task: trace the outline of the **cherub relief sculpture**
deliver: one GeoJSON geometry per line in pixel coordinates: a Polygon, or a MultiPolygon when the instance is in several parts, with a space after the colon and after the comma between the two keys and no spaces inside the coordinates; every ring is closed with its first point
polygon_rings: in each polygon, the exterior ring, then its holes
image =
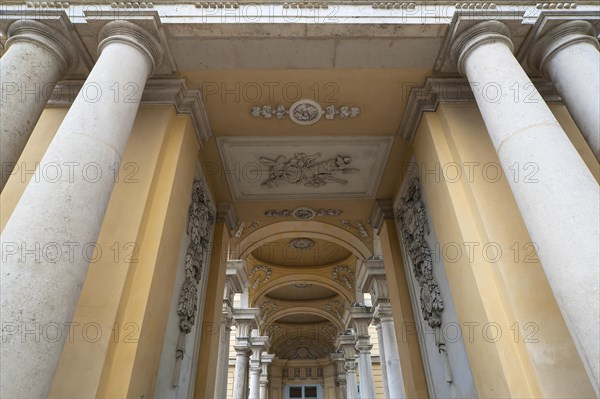
{"type": "Polygon", "coordinates": [[[307,155],[304,153],[296,153],[294,156],[288,159],[284,156],[278,156],[275,160],[264,157],[259,157],[259,162],[269,168],[269,178],[261,184],[272,189],[283,183],[294,184],[302,184],[305,186],[318,188],[331,183],[348,184],[347,180],[337,177],[340,174],[347,174],[356,173],[361,170],[351,167],[351,157],[338,155],[335,158],[320,162],[315,161],[321,156],[320,152],[313,155],[307,155]]]}

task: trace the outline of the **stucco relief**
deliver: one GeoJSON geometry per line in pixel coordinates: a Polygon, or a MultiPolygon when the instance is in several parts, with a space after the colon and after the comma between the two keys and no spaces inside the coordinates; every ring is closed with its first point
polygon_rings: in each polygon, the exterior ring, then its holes
{"type": "Polygon", "coordinates": [[[354,276],[354,272],[350,266],[346,265],[338,265],[333,268],[332,274],[332,279],[339,284],[347,288],[348,289],[352,289],[353,287],[354,276]]]}
{"type": "Polygon", "coordinates": [[[335,183],[344,185],[348,183],[348,180],[342,179],[339,175],[345,175],[359,172],[359,169],[351,167],[352,158],[348,156],[338,155],[334,158],[319,162],[316,160],[322,156],[319,152],[312,155],[308,155],[304,153],[295,153],[292,157],[288,158],[282,155],[274,159],[263,157],[259,157],[259,162],[268,168],[268,176],[267,180],[263,181],[262,185],[272,189],[282,184],[299,184],[310,187],[318,188],[331,183],[335,183]]]}
{"type": "Polygon", "coordinates": [[[248,276],[252,282],[252,289],[256,289],[259,285],[267,283],[270,279],[272,273],[271,268],[263,265],[258,265],[253,267],[248,275],[248,276]]]}
{"type": "Polygon", "coordinates": [[[317,122],[323,117],[327,120],[355,118],[361,114],[361,109],[356,106],[343,105],[339,106],[335,105],[327,105],[324,110],[322,106],[316,102],[311,100],[303,99],[294,103],[288,108],[281,104],[273,105],[252,106],[251,111],[251,116],[268,120],[273,119],[282,120],[289,117],[291,121],[300,125],[311,125],[317,122]]]}
{"type": "Polygon", "coordinates": [[[445,363],[447,375],[447,381],[452,381],[450,369],[445,347],[445,341],[440,329],[442,322],[442,313],[444,309],[444,303],[438,283],[433,274],[433,262],[430,248],[425,238],[429,233],[429,227],[427,217],[421,195],[419,178],[413,178],[410,182],[407,193],[403,198],[397,213],[397,220],[402,235],[404,247],[412,265],[412,272],[419,285],[421,310],[422,317],[435,332],[437,347],[445,363]]]}
{"type": "Polygon", "coordinates": [[[196,180],[193,185],[192,200],[188,212],[188,218],[187,233],[190,238],[190,243],[187,249],[185,260],[185,279],[182,285],[177,310],[179,317],[179,326],[180,332],[176,350],[176,363],[173,378],[173,387],[178,385],[181,362],[185,353],[186,335],[190,333],[195,322],[198,304],[198,289],[201,278],[205,253],[209,251],[210,238],[214,221],[214,216],[211,208],[211,204],[202,181],[196,180]]]}
{"type": "Polygon", "coordinates": [[[278,306],[277,303],[269,299],[265,299],[267,300],[263,300],[259,306],[261,315],[261,317],[263,320],[267,318],[273,313],[277,310],[278,306]]]}
{"type": "Polygon", "coordinates": [[[317,217],[326,217],[324,216],[332,217],[341,215],[343,212],[339,209],[327,208],[329,209],[321,208],[316,209],[309,207],[299,207],[292,210],[288,209],[277,209],[269,210],[265,212],[265,216],[272,217],[292,217],[298,220],[311,220],[317,217]]]}
{"type": "Polygon", "coordinates": [[[328,302],[326,307],[327,311],[334,315],[337,319],[341,320],[343,316],[344,310],[344,305],[339,300],[335,299],[333,299],[328,302]]]}

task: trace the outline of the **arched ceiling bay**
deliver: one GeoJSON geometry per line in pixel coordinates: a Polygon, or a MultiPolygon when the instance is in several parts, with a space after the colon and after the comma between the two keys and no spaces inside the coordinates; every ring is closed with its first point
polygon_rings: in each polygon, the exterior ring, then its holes
{"type": "Polygon", "coordinates": [[[275,240],[264,244],[254,250],[251,254],[259,261],[277,265],[293,267],[308,267],[341,262],[346,259],[351,255],[350,251],[337,244],[327,240],[321,239],[314,239],[303,237],[295,237],[297,238],[275,240]]]}
{"type": "Polygon", "coordinates": [[[325,287],[311,284],[297,283],[278,288],[268,293],[267,297],[273,299],[289,301],[306,301],[326,299],[332,298],[337,296],[337,293],[325,287]]]}

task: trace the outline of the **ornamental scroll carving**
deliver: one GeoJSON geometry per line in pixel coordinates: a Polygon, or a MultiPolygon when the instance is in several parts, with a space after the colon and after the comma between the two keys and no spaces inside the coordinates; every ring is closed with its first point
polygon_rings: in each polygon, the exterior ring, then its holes
{"type": "Polygon", "coordinates": [[[269,267],[262,265],[258,265],[253,267],[248,276],[253,281],[252,288],[255,289],[262,283],[267,283],[270,279],[272,271],[269,267]]]}
{"type": "Polygon", "coordinates": [[[433,262],[430,248],[425,238],[429,233],[429,227],[425,208],[421,197],[420,182],[418,178],[413,178],[410,183],[406,196],[402,197],[402,202],[398,210],[397,218],[402,236],[405,250],[412,264],[412,272],[419,285],[420,293],[420,300],[422,317],[435,332],[436,345],[444,360],[446,371],[446,381],[451,382],[452,378],[445,347],[445,342],[440,328],[442,323],[441,316],[444,309],[444,303],[438,283],[433,274],[433,262]]]}
{"type": "Polygon", "coordinates": [[[332,279],[339,284],[346,287],[348,290],[353,288],[354,273],[351,267],[347,265],[336,265],[332,273],[332,279]]]}
{"type": "Polygon", "coordinates": [[[180,332],[176,349],[176,361],[172,384],[175,388],[178,384],[181,362],[185,353],[186,337],[191,331],[196,319],[198,304],[198,291],[202,273],[205,255],[209,251],[210,238],[214,221],[214,216],[211,208],[211,204],[202,181],[196,180],[193,185],[191,204],[188,211],[188,218],[187,233],[190,239],[185,258],[185,279],[182,285],[177,310],[179,318],[179,328],[180,332]]]}

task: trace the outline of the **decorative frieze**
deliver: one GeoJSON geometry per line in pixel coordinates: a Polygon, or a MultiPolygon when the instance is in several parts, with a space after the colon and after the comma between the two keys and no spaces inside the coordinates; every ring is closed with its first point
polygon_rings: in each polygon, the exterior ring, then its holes
{"type": "MultiPolygon", "coordinates": [[[[236,238],[241,238],[245,229],[246,229],[246,223],[247,222],[244,221],[240,222],[234,234],[235,239],[236,238]]],[[[259,223],[255,221],[250,223],[249,223],[247,227],[248,230],[254,230],[258,227],[259,223]]]]}
{"type": "Polygon", "coordinates": [[[255,289],[262,284],[266,284],[270,280],[272,272],[270,268],[264,265],[258,265],[253,267],[248,276],[252,282],[252,288],[255,289]]]}
{"type": "Polygon", "coordinates": [[[110,6],[111,8],[126,9],[150,9],[154,7],[154,4],[151,2],[113,2],[110,6]]]}
{"type": "Polygon", "coordinates": [[[294,103],[288,108],[281,104],[273,106],[271,105],[253,106],[251,109],[251,115],[256,118],[284,120],[288,117],[295,123],[301,125],[311,125],[319,121],[322,117],[327,120],[354,118],[358,117],[361,113],[361,109],[356,106],[343,105],[339,106],[335,105],[330,105],[323,107],[315,101],[304,99],[294,103]]]}
{"type": "Polygon", "coordinates": [[[292,217],[296,219],[305,221],[314,219],[316,217],[332,217],[341,215],[343,213],[342,210],[329,208],[328,209],[322,208],[315,209],[308,207],[299,207],[292,210],[287,209],[277,210],[278,209],[265,211],[265,216],[272,217],[292,217]]]}
{"type": "Polygon", "coordinates": [[[282,5],[284,9],[290,8],[295,9],[326,9],[330,8],[328,3],[310,2],[301,2],[303,3],[297,2],[286,2],[282,5]]]}
{"type": "Polygon", "coordinates": [[[337,176],[344,175],[360,172],[360,169],[350,167],[352,161],[351,157],[340,155],[339,154],[334,158],[319,162],[316,160],[321,157],[320,153],[309,155],[302,153],[295,153],[292,157],[288,158],[280,154],[276,159],[270,159],[266,157],[260,157],[259,162],[268,168],[269,177],[261,184],[269,188],[274,188],[282,184],[300,184],[311,187],[318,188],[331,183],[335,183],[345,185],[348,181],[337,176]]]}
{"type": "Polygon", "coordinates": [[[566,9],[576,9],[577,7],[577,3],[573,2],[554,2],[551,1],[547,2],[541,2],[536,4],[536,8],[539,9],[544,9],[544,10],[548,9],[552,10],[553,9],[557,9],[561,10],[566,9]]]}
{"type": "Polygon", "coordinates": [[[35,2],[27,2],[25,3],[27,8],[34,8],[55,9],[65,9],[69,8],[70,4],[69,2],[65,2],[55,1],[57,2],[49,1],[50,2],[43,1],[41,2],[37,1],[35,2]]]}
{"type": "Polygon", "coordinates": [[[195,4],[196,9],[197,8],[206,9],[238,9],[239,7],[239,3],[235,2],[199,2],[195,4]]]}
{"type": "Polygon", "coordinates": [[[205,257],[209,250],[210,238],[215,218],[211,206],[204,184],[201,180],[196,180],[193,185],[192,200],[188,212],[188,218],[187,233],[190,239],[185,258],[185,279],[181,288],[177,310],[179,318],[179,328],[180,332],[176,349],[176,361],[172,383],[174,387],[178,385],[180,368],[185,351],[186,337],[191,331],[196,320],[198,304],[198,291],[203,269],[205,257]]]}

